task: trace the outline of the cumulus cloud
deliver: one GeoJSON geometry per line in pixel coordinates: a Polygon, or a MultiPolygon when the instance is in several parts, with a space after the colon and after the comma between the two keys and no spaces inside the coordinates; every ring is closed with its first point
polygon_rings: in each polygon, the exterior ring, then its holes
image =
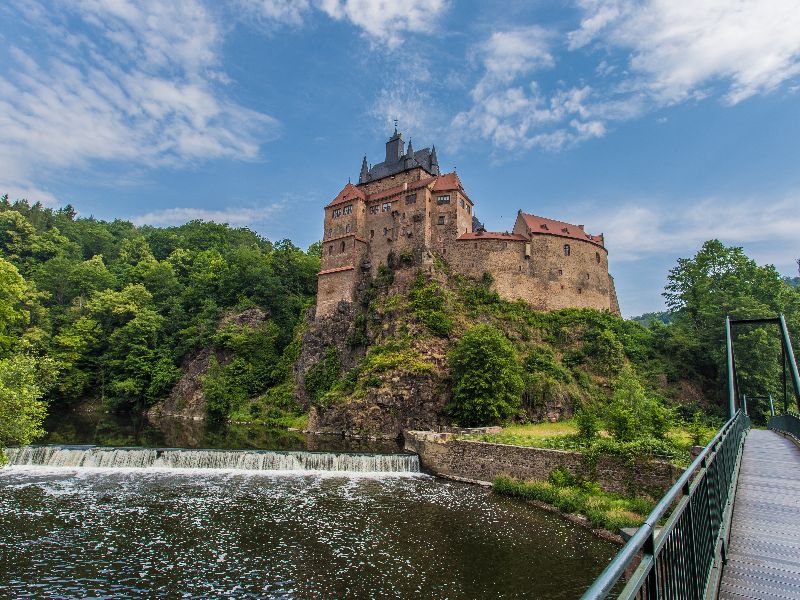
{"type": "Polygon", "coordinates": [[[330,17],[337,20],[346,20],[362,29],[365,34],[372,39],[386,44],[390,48],[396,48],[402,40],[402,34],[406,32],[417,33],[426,33],[434,30],[440,17],[445,11],[450,3],[446,0],[405,0],[401,2],[394,0],[318,0],[318,7],[330,17]]]}
{"type": "Polygon", "coordinates": [[[19,16],[24,25],[35,31],[46,58],[36,59],[22,48],[12,46],[7,50],[13,65],[0,80],[0,126],[5,142],[0,149],[0,187],[25,188],[44,170],[83,166],[97,160],[148,166],[178,165],[222,157],[250,160],[258,158],[260,144],[276,135],[277,122],[271,117],[249,109],[228,98],[223,88],[227,77],[218,65],[222,36],[215,18],[199,0],[185,0],[175,3],[84,0],[60,5],[61,15],[33,1],[21,4],[19,16]],[[68,19],[79,19],[84,26],[79,30],[65,27],[68,19]]]}
{"type": "Polygon", "coordinates": [[[177,207],[150,212],[129,218],[136,225],[177,226],[193,220],[213,221],[219,223],[226,223],[232,226],[246,226],[262,222],[285,207],[285,203],[278,202],[257,208],[236,207],[214,210],[192,207],[177,207]]]}
{"type": "Polygon", "coordinates": [[[800,73],[800,12],[796,0],[694,0],[690,2],[670,0],[579,0],[584,14],[579,28],[568,35],[570,49],[577,49],[592,43],[630,51],[630,67],[640,78],[639,85],[651,93],[659,101],[667,103],[677,102],[697,94],[705,94],[705,88],[721,82],[725,85],[724,97],[728,103],[735,104],[753,95],[770,91],[800,73]]]}
{"type": "Polygon", "coordinates": [[[743,245],[759,245],[760,251],[759,260],[785,266],[797,257],[785,254],[788,246],[796,242],[800,219],[796,209],[800,202],[800,192],[779,198],[753,198],[737,199],[705,198],[681,210],[678,217],[670,207],[670,202],[640,202],[622,203],[616,210],[591,213],[582,212],[581,216],[592,228],[605,234],[609,250],[615,261],[629,262],[656,255],[683,252],[700,246],[705,241],[716,238],[730,244],[743,245]]]}

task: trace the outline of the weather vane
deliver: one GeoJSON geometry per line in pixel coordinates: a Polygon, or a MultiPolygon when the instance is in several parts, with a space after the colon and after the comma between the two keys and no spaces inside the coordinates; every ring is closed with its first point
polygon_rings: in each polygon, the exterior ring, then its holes
{"type": "Polygon", "coordinates": [[[398,118],[395,118],[393,119],[395,128],[395,133],[397,132],[398,122],[398,118]]]}

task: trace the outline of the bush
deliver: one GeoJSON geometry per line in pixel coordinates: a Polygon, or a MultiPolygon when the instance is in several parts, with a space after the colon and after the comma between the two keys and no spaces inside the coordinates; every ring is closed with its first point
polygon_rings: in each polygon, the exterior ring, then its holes
{"type": "Polygon", "coordinates": [[[335,347],[331,346],[326,351],[325,357],[306,371],[304,381],[304,386],[307,393],[314,403],[319,403],[325,394],[331,390],[337,382],[341,374],[341,364],[338,352],[335,347]]]}
{"type": "Polygon", "coordinates": [[[672,424],[673,418],[672,411],[654,399],[647,397],[644,389],[630,365],[626,365],[621,371],[614,384],[614,391],[611,403],[606,412],[605,418],[607,431],[618,441],[626,442],[641,438],[652,437],[658,439],[664,439],[672,424]]]}
{"type": "Polygon", "coordinates": [[[578,438],[582,441],[589,442],[596,438],[600,428],[600,422],[596,413],[592,408],[584,407],[577,411],[575,415],[575,420],[578,430],[578,438]]]}
{"type": "Polygon", "coordinates": [[[453,380],[451,413],[461,426],[477,426],[497,423],[514,415],[520,406],[520,397],[524,385],[513,344],[498,330],[488,325],[479,325],[468,330],[449,355],[449,364],[453,380]]]}
{"type": "Polygon", "coordinates": [[[410,293],[411,308],[414,315],[430,332],[439,337],[449,337],[453,327],[453,322],[446,312],[446,302],[444,294],[436,282],[425,283],[424,275],[420,273],[416,278],[410,293]]]}

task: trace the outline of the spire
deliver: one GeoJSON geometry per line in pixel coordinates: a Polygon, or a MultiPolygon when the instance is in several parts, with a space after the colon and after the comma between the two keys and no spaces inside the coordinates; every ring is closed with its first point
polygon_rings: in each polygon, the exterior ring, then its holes
{"type": "Polygon", "coordinates": [[[367,159],[366,154],[363,159],[359,179],[359,183],[365,183],[367,180],[369,172],[368,169],[367,159]]]}
{"type": "Polygon", "coordinates": [[[439,175],[439,168],[438,161],[436,153],[435,145],[433,145],[431,150],[430,159],[431,173],[434,175],[439,175]]]}
{"type": "Polygon", "coordinates": [[[409,141],[406,154],[407,158],[412,158],[414,157],[414,153],[412,143],[410,139],[409,141]]]}

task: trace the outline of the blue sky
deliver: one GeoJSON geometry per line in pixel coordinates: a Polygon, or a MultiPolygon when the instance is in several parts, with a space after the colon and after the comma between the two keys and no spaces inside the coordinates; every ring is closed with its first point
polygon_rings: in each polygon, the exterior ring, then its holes
{"type": "Polygon", "coordinates": [[[490,3],[437,0],[235,0],[229,1],[15,0],[0,7],[0,192],[55,206],[72,203],[82,215],[162,225],[200,218],[247,226],[272,239],[290,238],[303,247],[321,237],[322,208],[351,177],[356,180],[363,155],[378,163],[394,117],[418,149],[435,143],[443,172],[456,168],[488,230],[510,230],[517,209],[586,225],[587,232],[604,233],[624,315],[660,309],[667,270],[713,236],[742,247],[760,263],[774,263],[785,275],[794,275],[800,250],[800,12],[795,0],[577,0],[490,3]]]}

